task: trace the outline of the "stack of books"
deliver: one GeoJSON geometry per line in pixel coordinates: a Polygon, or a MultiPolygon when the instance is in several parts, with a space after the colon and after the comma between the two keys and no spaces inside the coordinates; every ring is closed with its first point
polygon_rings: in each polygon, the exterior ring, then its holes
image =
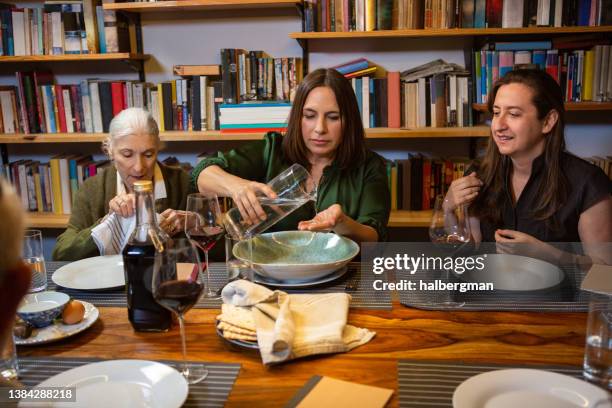
{"type": "Polygon", "coordinates": [[[239,104],[224,104],[220,105],[220,127],[221,133],[255,133],[272,131],[285,132],[287,127],[287,122],[291,108],[291,103],[270,101],[268,102],[250,102],[239,104]]]}

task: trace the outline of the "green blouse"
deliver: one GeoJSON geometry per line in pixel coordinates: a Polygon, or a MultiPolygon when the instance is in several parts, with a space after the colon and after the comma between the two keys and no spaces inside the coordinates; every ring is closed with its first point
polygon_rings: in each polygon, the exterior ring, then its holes
{"type": "MultiPolygon", "coordinates": [[[[322,211],[334,204],[340,204],[344,213],[359,223],[373,227],[377,231],[380,242],[387,239],[387,226],[390,210],[390,196],[385,162],[382,157],[368,150],[365,162],[360,166],[342,171],[333,163],[325,168],[318,189],[316,211],[322,211]]],[[[232,174],[245,179],[266,183],[292,164],[285,161],[282,152],[282,135],[275,132],[268,132],[262,141],[253,142],[225,153],[219,152],[201,161],[192,172],[192,182],[195,186],[200,172],[210,165],[217,165],[232,174]]],[[[316,214],[314,205],[306,204],[272,227],[269,231],[295,230],[299,221],[312,219],[316,214]]]]}

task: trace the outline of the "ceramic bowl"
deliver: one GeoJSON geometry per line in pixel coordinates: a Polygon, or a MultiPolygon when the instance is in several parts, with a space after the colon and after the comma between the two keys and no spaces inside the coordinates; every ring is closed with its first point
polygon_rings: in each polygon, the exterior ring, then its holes
{"type": "Polygon", "coordinates": [[[253,266],[258,274],[281,281],[290,282],[304,282],[316,279],[336,271],[352,260],[359,252],[359,247],[354,241],[336,234],[305,231],[286,231],[280,232],[261,234],[249,240],[242,241],[234,246],[233,252],[236,257],[246,262],[249,258],[249,242],[252,242],[253,266]]]}
{"type": "Polygon", "coordinates": [[[560,268],[550,263],[537,259],[523,256],[508,254],[486,254],[484,261],[484,268],[481,270],[474,269],[457,276],[461,279],[470,282],[492,282],[496,290],[519,291],[530,291],[548,289],[558,285],[564,280],[564,273],[560,268]]]}
{"type": "Polygon", "coordinates": [[[29,294],[24,297],[17,311],[18,316],[25,321],[37,328],[41,328],[51,325],[54,319],[60,315],[70,298],[67,294],[53,291],[44,291],[42,292],[29,294]]]}

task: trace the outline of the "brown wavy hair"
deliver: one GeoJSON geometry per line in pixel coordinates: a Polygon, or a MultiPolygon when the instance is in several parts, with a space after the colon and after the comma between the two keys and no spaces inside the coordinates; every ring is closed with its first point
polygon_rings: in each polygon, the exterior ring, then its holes
{"type": "Polygon", "coordinates": [[[358,166],[366,159],[366,148],[364,131],[356,97],[350,82],[334,69],[320,68],[308,74],[299,85],[289,117],[287,131],[282,143],[282,148],[285,160],[291,163],[298,163],[310,170],[311,165],[308,159],[308,150],[304,142],[301,129],[304,104],[310,92],[317,87],[328,87],[333,91],[339,108],[342,127],[342,139],[336,151],[335,162],[340,169],[344,170],[358,166]]]}
{"type": "MultiPolygon", "coordinates": [[[[498,91],[502,86],[514,83],[524,84],[532,91],[532,103],[536,107],[538,120],[543,120],[554,109],[558,114],[558,120],[546,137],[543,155],[545,172],[537,187],[536,200],[531,210],[531,216],[538,220],[547,220],[547,224],[552,228],[559,228],[553,216],[567,198],[568,192],[568,182],[561,169],[561,160],[562,154],[566,149],[564,133],[565,121],[565,112],[562,91],[559,85],[550,75],[543,71],[534,69],[517,69],[509,72],[495,83],[487,99],[488,110],[492,115],[495,98],[498,91]]],[[[471,212],[495,225],[499,225],[501,221],[501,211],[499,203],[503,200],[504,188],[506,175],[505,170],[509,168],[512,164],[510,157],[501,155],[491,135],[488,141],[486,152],[479,166],[478,175],[483,182],[484,186],[471,208],[471,212]]]]}

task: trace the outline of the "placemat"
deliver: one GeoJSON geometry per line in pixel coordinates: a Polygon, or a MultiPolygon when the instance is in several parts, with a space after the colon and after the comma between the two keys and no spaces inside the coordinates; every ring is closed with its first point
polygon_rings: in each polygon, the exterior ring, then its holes
{"type": "MultiPolygon", "coordinates": [[[[345,275],[334,281],[321,285],[300,289],[282,289],[289,293],[314,293],[347,292],[352,296],[350,307],[355,308],[378,309],[390,310],[392,306],[390,291],[378,291],[374,289],[373,282],[377,277],[371,273],[363,272],[359,262],[349,263],[349,270],[345,275]],[[346,285],[352,280],[359,281],[354,290],[346,290],[346,285]]],[[[85,291],[69,289],[57,286],[51,279],[52,273],[68,262],[46,262],[48,281],[48,290],[55,290],[63,292],[76,299],[87,301],[97,306],[120,307],[127,307],[125,292],[121,290],[97,291],[85,291]]],[[[210,275],[212,287],[216,289],[221,287],[225,284],[227,275],[225,263],[210,263],[210,275]]],[[[221,299],[213,299],[201,298],[194,308],[205,308],[218,309],[221,305],[221,299]]]]}
{"type": "MultiPolygon", "coordinates": [[[[446,282],[444,271],[418,271],[409,277],[397,274],[397,280],[409,279],[417,283],[416,290],[399,290],[399,297],[400,303],[406,306],[430,310],[500,311],[526,311],[549,312],[588,312],[588,293],[581,292],[579,288],[585,273],[576,267],[564,266],[561,268],[565,274],[565,278],[561,284],[551,289],[532,291],[502,291],[498,290],[486,292],[452,292],[437,290],[433,291],[421,290],[419,281],[430,282],[440,279],[446,282]],[[461,307],[443,305],[445,300],[450,300],[464,303],[461,307]]],[[[451,277],[451,282],[459,282],[455,277],[451,277]]]]}
{"type": "Polygon", "coordinates": [[[578,368],[559,366],[529,366],[486,364],[466,364],[458,362],[427,362],[411,360],[398,360],[398,367],[399,406],[406,408],[433,408],[438,407],[443,408],[452,407],[452,397],[457,386],[467,379],[478,374],[494,370],[514,368],[536,368],[563,374],[582,379],[582,369],[578,368]]]}
{"type": "MultiPolygon", "coordinates": [[[[240,364],[220,363],[210,363],[204,362],[209,372],[208,377],[200,383],[189,385],[189,392],[188,397],[183,407],[223,407],[227,399],[240,370],[240,364]]],[[[34,386],[47,379],[61,372],[86,364],[104,360],[92,358],[66,358],[48,357],[44,358],[34,357],[19,357],[20,381],[28,386],[34,386]]],[[[176,368],[180,362],[176,361],[160,360],[160,362],[176,368]]]]}

